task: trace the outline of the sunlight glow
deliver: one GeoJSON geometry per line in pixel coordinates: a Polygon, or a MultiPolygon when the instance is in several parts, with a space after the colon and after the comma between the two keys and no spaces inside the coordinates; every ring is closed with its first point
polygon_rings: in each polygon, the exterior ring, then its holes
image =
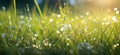
{"type": "Polygon", "coordinates": [[[114,0],[97,0],[97,4],[101,5],[102,6],[112,6],[114,4],[114,0]]]}

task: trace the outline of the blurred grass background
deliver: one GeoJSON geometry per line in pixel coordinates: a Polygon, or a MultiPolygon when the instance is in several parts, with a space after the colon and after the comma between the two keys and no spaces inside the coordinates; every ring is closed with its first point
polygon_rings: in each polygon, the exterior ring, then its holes
{"type": "Polygon", "coordinates": [[[16,9],[16,0],[12,0],[12,2],[9,8],[8,9],[5,7],[7,9],[2,8],[0,11],[0,55],[119,55],[120,49],[120,45],[119,47],[120,41],[120,21],[119,16],[120,18],[119,8],[120,10],[119,6],[116,6],[108,8],[100,7],[96,7],[96,9],[86,9],[88,8],[80,9],[75,9],[79,6],[69,6],[69,4],[64,5],[64,7],[62,7],[61,3],[57,2],[59,3],[58,12],[53,12],[50,8],[49,10],[48,5],[45,5],[44,10],[42,11],[37,2],[34,0],[36,6],[31,9],[28,4],[27,6],[26,4],[24,12],[18,9],[16,9]]]}

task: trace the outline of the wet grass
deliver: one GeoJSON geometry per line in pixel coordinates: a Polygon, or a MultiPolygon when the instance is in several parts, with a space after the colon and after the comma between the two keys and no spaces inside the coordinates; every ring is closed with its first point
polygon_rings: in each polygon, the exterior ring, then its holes
{"type": "Polygon", "coordinates": [[[51,12],[48,10],[44,12],[48,12],[47,11],[50,13],[41,13],[40,9],[41,8],[37,7],[40,13],[39,14],[41,15],[38,15],[38,12],[35,12],[34,8],[32,12],[30,12],[28,7],[26,10],[26,12],[23,16],[23,14],[19,14],[19,12],[16,12],[15,9],[1,10],[0,11],[0,55],[119,55],[120,49],[120,45],[119,47],[120,41],[120,25],[119,12],[119,8],[114,8],[102,11],[102,14],[101,11],[88,11],[80,12],[80,14],[79,15],[72,13],[69,7],[67,6],[63,8],[61,6],[59,10],[60,13],[57,13],[51,12]],[[12,13],[14,12],[15,14],[12,13]]]}

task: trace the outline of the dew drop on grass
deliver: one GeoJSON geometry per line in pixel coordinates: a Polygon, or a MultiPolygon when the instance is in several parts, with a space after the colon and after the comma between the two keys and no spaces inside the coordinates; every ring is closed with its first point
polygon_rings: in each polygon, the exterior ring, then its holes
{"type": "Polygon", "coordinates": [[[73,17],[71,20],[72,21],[74,21],[73,17]]]}
{"type": "Polygon", "coordinates": [[[67,46],[69,46],[69,43],[67,43],[67,46]]]}
{"type": "Polygon", "coordinates": [[[105,25],[105,23],[103,22],[100,24],[105,25]]]}
{"type": "Polygon", "coordinates": [[[32,27],[32,25],[29,25],[29,27],[32,27]]]}
{"type": "Polygon", "coordinates": [[[56,31],[59,35],[60,31],[59,30],[56,31]]]}
{"type": "Polygon", "coordinates": [[[43,44],[46,46],[48,46],[48,42],[47,42],[43,44]]]}
{"type": "Polygon", "coordinates": [[[53,44],[49,43],[49,47],[51,47],[51,45],[53,44]]]}
{"type": "Polygon", "coordinates": [[[23,37],[21,37],[21,40],[23,40],[23,37]]]}
{"type": "Polygon", "coordinates": [[[27,15],[25,18],[28,19],[27,15]]]}
{"type": "Polygon", "coordinates": [[[118,45],[114,45],[114,48],[118,47],[116,46],[118,45]]]}
{"type": "Polygon", "coordinates": [[[45,23],[43,20],[42,23],[45,23]]]}
{"type": "Polygon", "coordinates": [[[93,38],[93,40],[96,40],[96,38],[93,38]]]}
{"type": "Polygon", "coordinates": [[[97,39],[95,38],[90,39],[94,41],[97,39]]]}
{"type": "Polygon", "coordinates": [[[94,23],[96,20],[97,19],[93,19],[94,23]]]}
{"type": "Polygon", "coordinates": [[[62,16],[59,14],[56,16],[59,18],[62,16]]]}
{"type": "Polygon", "coordinates": [[[36,45],[36,48],[38,48],[40,47],[36,45]]]}
{"type": "Polygon", "coordinates": [[[50,19],[50,22],[53,22],[53,19],[50,19]]]}
{"type": "Polygon", "coordinates": [[[69,41],[71,39],[67,38],[65,38],[69,41]]]}
{"type": "Polygon", "coordinates": [[[63,4],[66,5],[66,3],[63,4]]]}
{"type": "Polygon", "coordinates": [[[37,21],[38,21],[38,18],[34,19],[37,21]]]}
{"type": "Polygon", "coordinates": [[[86,15],[90,15],[90,13],[88,12],[86,12],[86,15]]]}
{"type": "Polygon", "coordinates": [[[90,47],[87,47],[87,49],[90,49],[90,47]]]}
{"type": "Polygon", "coordinates": [[[30,20],[32,20],[32,17],[30,17],[30,20]]]}
{"type": "Polygon", "coordinates": [[[33,44],[32,46],[35,47],[37,46],[33,44]]]}
{"type": "Polygon", "coordinates": [[[119,46],[118,42],[116,45],[119,46]]]}
{"type": "Polygon", "coordinates": [[[77,20],[78,18],[76,15],[75,19],[77,20]]]}
{"type": "Polygon", "coordinates": [[[83,15],[79,16],[82,18],[83,18],[83,15]]]}
{"type": "Polygon", "coordinates": [[[113,16],[112,19],[114,22],[117,22],[116,16],[113,16]]]}
{"type": "Polygon", "coordinates": [[[60,38],[61,37],[64,35],[60,34],[60,38]]]}
{"type": "Polygon", "coordinates": [[[19,46],[18,42],[17,44],[16,42],[16,46],[19,46]]]}
{"type": "Polygon", "coordinates": [[[119,14],[119,11],[116,11],[116,14],[119,14]]]}
{"type": "Polygon", "coordinates": [[[114,10],[115,11],[117,11],[119,9],[115,7],[114,10]]]}
{"type": "Polygon", "coordinates": [[[4,7],[3,5],[2,10],[6,10],[5,5],[4,7]]]}
{"type": "Polygon", "coordinates": [[[58,24],[59,24],[58,20],[57,23],[58,24]]]}
{"type": "Polygon", "coordinates": [[[66,29],[62,27],[60,30],[63,31],[66,29]]]}
{"type": "Polygon", "coordinates": [[[24,21],[23,20],[19,21],[18,25],[19,24],[20,25],[24,24],[24,21]]]}
{"type": "Polygon", "coordinates": [[[86,42],[86,39],[82,40],[85,42],[86,42]]]}
{"type": "Polygon", "coordinates": [[[22,19],[25,17],[22,15],[19,17],[22,19]]]}
{"type": "Polygon", "coordinates": [[[68,28],[72,28],[72,25],[70,24],[68,24],[68,28]]]}
{"type": "Polygon", "coordinates": [[[37,39],[34,37],[33,36],[32,41],[35,41],[37,39]]]}
{"type": "Polygon", "coordinates": [[[39,35],[35,33],[34,36],[37,37],[39,35]]]}

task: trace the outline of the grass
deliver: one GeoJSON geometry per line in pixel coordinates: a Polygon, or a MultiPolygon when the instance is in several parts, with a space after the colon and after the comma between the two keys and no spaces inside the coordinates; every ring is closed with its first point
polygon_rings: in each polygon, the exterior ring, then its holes
{"type": "MultiPolygon", "coordinates": [[[[40,9],[36,3],[40,16],[36,14],[38,14],[33,8],[32,13],[28,10],[26,10],[26,13],[24,14],[19,14],[18,10],[16,13],[15,9],[16,10],[14,6],[14,9],[11,9],[13,8],[6,10],[0,10],[0,51],[0,55],[119,55],[120,49],[120,45],[119,47],[120,41],[120,22],[119,15],[120,15],[118,11],[119,11],[119,7],[118,10],[114,10],[115,8],[110,9],[110,11],[104,10],[104,12],[99,11],[99,10],[80,12],[79,16],[78,14],[71,13],[71,11],[69,7],[67,6],[65,6],[65,8],[60,7],[60,13],[49,12],[49,10],[48,9],[49,14],[42,14],[40,9]],[[15,16],[13,13],[14,11],[16,14],[15,16]]],[[[28,9],[30,8],[26,8],[28,9]]],[[[15,3],[14,5],[15,6],[15,3]]]]}

